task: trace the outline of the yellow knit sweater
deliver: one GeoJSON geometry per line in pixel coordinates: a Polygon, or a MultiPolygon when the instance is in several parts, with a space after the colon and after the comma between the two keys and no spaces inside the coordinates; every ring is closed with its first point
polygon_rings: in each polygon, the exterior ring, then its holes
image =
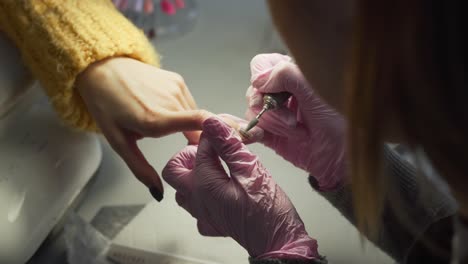
{"type": "Polygon", "coordinates": [[[110,0],[0,0],[0,30],[4,31],[15,43],[20,50],[24,61],[35,76],[40,81],[57,112],[67,123],[81,129],[90,130],[97,129],[81,98],[73,86],[77,75],[92,63],[109,57],[120,56],[127,56],[150,64],[157,65],[158,61],[157,55],[143,33],[132,25],[129,21],[116,10],[110,0]]]}

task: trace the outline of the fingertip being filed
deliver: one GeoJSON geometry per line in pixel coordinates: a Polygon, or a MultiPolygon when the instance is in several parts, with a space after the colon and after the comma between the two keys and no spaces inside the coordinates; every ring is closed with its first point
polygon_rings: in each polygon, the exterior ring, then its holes
{"type": "Polygon", "coordinates": [[[262,140],[264,136],[264,130],[258,127],[255,127],[248,131],[245,131],[245,127],[239,129],[239,133],[241,136],[242,142],[245,144],[251,144],[253,143],[262,141],[262,140]]]}
{"type": "Polygon", "coordinates": [[[263,137],[263,129],[257,126],[253,128],[245,134],[245,128],[247,127],[248,123],[247,121],[239,117],[228,114],[219,114],[218,116],[222,118],[225,122],[235,130],[238,134],[243,143],[248,144],[254,143],[260,141],[263,137]]]}

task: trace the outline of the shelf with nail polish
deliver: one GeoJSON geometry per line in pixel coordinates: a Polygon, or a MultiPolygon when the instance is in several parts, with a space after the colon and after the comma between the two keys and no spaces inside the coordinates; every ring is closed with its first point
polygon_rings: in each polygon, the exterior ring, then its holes
{"type": "Polygon", "coordinates": [[[197,4],[195,0],[113,0],[114,5],[130,20],[137,26],[143,30],[150,40],[170,39],[179,37],[191,31],[195,24],[198,14],[197,4]]]}

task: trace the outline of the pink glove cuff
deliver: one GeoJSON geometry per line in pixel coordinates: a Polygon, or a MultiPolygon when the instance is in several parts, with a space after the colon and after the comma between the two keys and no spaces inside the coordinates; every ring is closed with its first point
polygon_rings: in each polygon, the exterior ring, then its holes
{"type": "Polygon", "coordinates": [[[317,259],[321,258],[318,252],[318,248],[317,241],[313,239],[308,236],[304,236],[306,237],[301,238],[296,241],[289,243],[285,245],[279,250],[274,251],[266,253],[256,257],[258,259],[299,259],[308,260],[317,259]]]}

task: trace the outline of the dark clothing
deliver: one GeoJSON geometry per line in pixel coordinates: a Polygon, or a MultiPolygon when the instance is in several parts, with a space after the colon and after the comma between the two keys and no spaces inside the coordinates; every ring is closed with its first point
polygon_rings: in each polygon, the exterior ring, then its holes
{"type": "MultiPolygon", "coordinates": [[[[453,217],[458,209],[452,196],[440,190],[419,171],[391,148],[387,146],[384,149],[384,165],[385,177],[388,177],[389,193],[382,217],[382,226],[378,238],[371,241],[399,263],[450,263],[451,255],[451,246],[453,234],[453,217]]],[[[336,208],[354,225],[356,224],[353,210],[351,186],[346,185],[334,191],[322,192],[317,189],[315,179],[310,175],[309,180],[313,188],[329,201],[336,208]]],[[[250,259],[250,264],[278,264],[301,263],[325,263],[322,261],[302,261],[288,262],[288,260],[258,260],[250,259]]]]}

